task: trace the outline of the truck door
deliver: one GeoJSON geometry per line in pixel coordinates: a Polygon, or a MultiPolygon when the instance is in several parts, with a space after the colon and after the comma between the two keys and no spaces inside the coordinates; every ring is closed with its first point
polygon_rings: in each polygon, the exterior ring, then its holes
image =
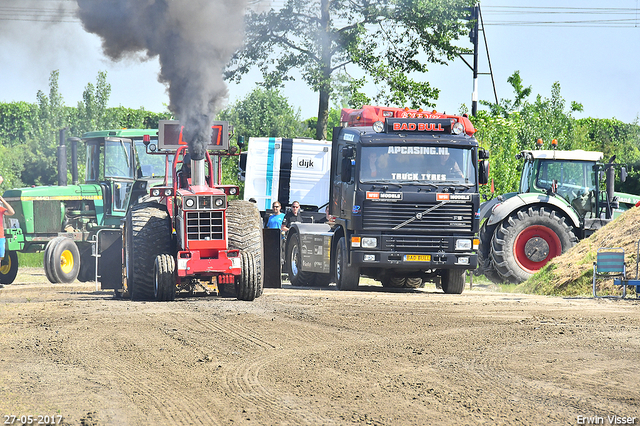
{"type": "Polygon", "coordinates": [[[355,189],[355,179],[354,175],[355,167],[355,147],[351,146],[344,146],[338,153],[337,163],[333,170],[332,183],[333,187],[332,196],[332,200],[333,206],[338,210],[340,218],[351,219],[353,208],[353,196],[355,189]]]}

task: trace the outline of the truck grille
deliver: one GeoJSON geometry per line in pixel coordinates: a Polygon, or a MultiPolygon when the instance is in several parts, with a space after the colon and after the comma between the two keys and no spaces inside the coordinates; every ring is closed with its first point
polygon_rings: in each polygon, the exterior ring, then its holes
{"type": "Polygon", "coordinates": [[[401,227],[397,231],[416,231],[457,232],[472,232],[474,213],[472,204],[445,204],[425,214],[422,213],[440,203],[413,203],[365,202],[363,210],[363,229],[388,231],[408,220],[414,218],[411,222],[401,227]],[[420,219],[416,218],[416,214],[422,214],[420,219]]]}
{"type": "Polygon", "coordinates": [[[224,234],[223,211],[195,211],[186,213],[187,225],[187,240],[193,241],[208,240],[220,240],[224,238],[224,234]]]}
{"type": "Polygon", "coordinates": [[[398,251],[421,252],[425,252],[450,251],[450,238],[443,238],[422,236],[410,235],[396,235],[385,238],[385,245],[383,249],[398,251]]]}

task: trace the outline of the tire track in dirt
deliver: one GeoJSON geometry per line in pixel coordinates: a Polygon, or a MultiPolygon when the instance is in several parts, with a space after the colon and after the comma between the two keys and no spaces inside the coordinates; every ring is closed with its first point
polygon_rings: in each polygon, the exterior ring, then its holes
{"type": "MultiPolygon", "coordinates": [[[[209,424],[222,425],[216,418],[219,406],[206,395],[200,395],[196,392],[191,392],[189,378],[179,375],[167,374],[169,370],[165,365],[157,365],[149,352],[159,349],[154,347],[143,349],[141,340],[132,340],[143,330],[158,328],[152,324],[157,319],[143,315],[140,322],[134,327],[138,330],[132,330],[126,327],[118,332],[81,340],[75,339],[70,347],[70,352],[67,356],[73,359],[75,353],[84,354],[74,362],[83,364],[93,382],[104,388],[119,388],[135,404],[148,420],[154,419],[156,423],[163,423],[179,425],[209,424]]],[[[163,363],[169,361],[163,355],[163,363]]]]}

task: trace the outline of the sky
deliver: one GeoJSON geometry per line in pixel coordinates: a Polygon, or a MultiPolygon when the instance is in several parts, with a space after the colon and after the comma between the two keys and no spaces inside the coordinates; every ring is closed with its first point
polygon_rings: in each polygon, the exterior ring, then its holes
{"type": "MultiPolygon", "coordinates": [[[[633,122],[640,117],[640,0],[581,1],[557,0],[484,0],[481,4],[488,50],[498,98],[513,98],[513,91],[506,79],[518,69],[525,87],[532,86],[531,102],[536,94],[550,98],[552,84],[559,81],[563,98],[569,103],[573,101],[583,104],[584,112],[574,113],[574,117],[616,118],[625,122],[633,122]]],[[[72,14],[52,10],[62,4],[63,10],[73,10],[75,0],[0,0],[0,102],[26,101],[35,103],[38,90],[48,93],[48,81],[52,70],[59,70],[59,89],[67,106],[76,106],[87,84],[95,83],[99,71],[105,71],[112,89],[109,106],[140,107],[156,112],[165,111],[169,101],[165,86],[157,81],[159,66],[157,59],[143,61],[129,57],[114,63],[103,54],[99,37],[84,31],[77,18],[72,14]]],[[[470,109],[473,85],[472,72],[460,58],[444,66],[431,65],[429,71],[421,77],[442,91],[434,109],[442,112],[457,113],[463,103],[470,109]]],[[[283,93],[304,118],[317,116],[318,96],[299,81],[285,85],[283,93]]],[[[254,71],[244,78],[240,84],[230,84],[228,101],[233,102],[247,95],[261,79],[258,72],[254,71]]],[[[479,99],[495,101],[491,76],[479,75],[479,99]]],[[[481,38],[480,73],[489,73],[486,49],[481,38]]],[[[461,45],[472,47],[466,36],[460,41],[461,45]]]]}

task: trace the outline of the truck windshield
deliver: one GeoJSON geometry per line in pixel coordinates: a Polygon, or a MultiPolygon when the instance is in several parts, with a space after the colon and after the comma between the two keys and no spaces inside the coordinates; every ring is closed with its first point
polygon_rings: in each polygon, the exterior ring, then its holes
{"type": "Polygon", "coordinates": [[[440,182],[475,185],[476,181],[476,173],[473,163],[472,150],[459,148],[436,146],[419,146],[394,145],[381,147],[362,147],[360,159],[360,182],[387,182],[391,181],[400,182],[421,182],[435,184],[440,182]]]}

